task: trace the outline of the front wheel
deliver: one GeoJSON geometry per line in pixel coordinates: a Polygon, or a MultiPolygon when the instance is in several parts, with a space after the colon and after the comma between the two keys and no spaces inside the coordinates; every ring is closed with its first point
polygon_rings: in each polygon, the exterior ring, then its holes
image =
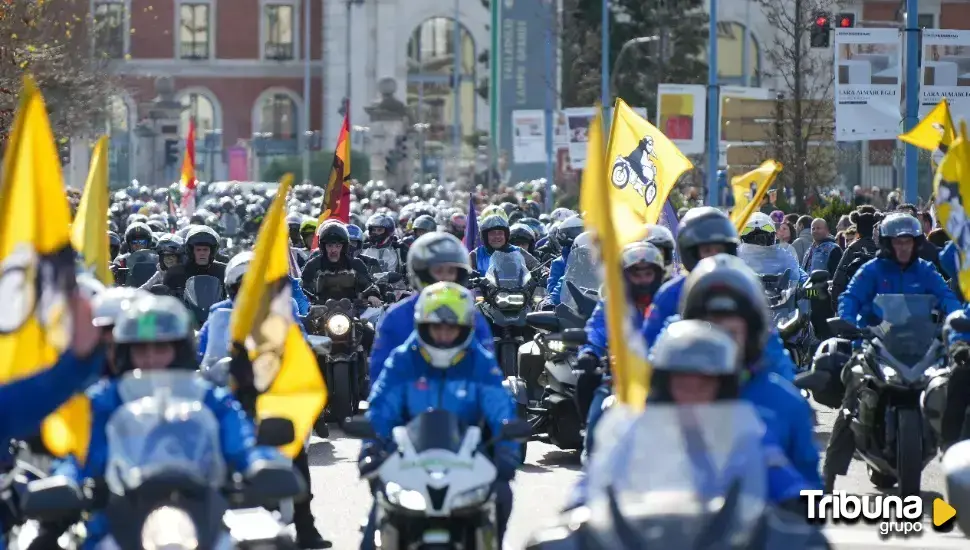
{"type": "Polygon", "coordinates": [[[897,414],[896,455],[896,464],[898,484],[898,493],[900,497],[913,496],[918,496],[920,493],[923,451],[922,417],[917,409],[898,409],[897,414]]]}
{"type": "Polygon", "coordinates": [[[517,346],[507,343],[502,343],[499,351],[499,362],[505,377],[518,377],[517,362],[517,357],[518,353],[517,346]]]}
{"type": "Polygon", "coordinates": [[[354,415],[354,405],[353,401],[356,397],[351,380],[350,364],[345,363],[336,363],[331,367],[332,377],[332,381],[328,407],[330,412],[331,419],[342,424],[354,415]]]}

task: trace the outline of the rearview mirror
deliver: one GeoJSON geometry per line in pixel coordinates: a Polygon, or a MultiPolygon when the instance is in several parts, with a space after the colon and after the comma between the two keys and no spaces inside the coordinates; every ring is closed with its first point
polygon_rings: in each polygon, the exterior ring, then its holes
{"type": "Polygon", "coordinates": [[[813,270],[809,277],[809,281],[817,283],[827,281],[830,279],[830,273],[826,270],[813,270]]]}
{"type": "Polygon", "coordinates": [[[519,419],[515,419],[504,422],[500,429],[499,439],[507,441],[515,441],[522,442],[527,441],[531,438],[533,431],[532,426],[526,421],[519,419]]]}
{"type": "Polygon", "coordinates": [[[778,326],[779,335],[784,339],[792,336],[800,330],[803,325],[804,317],[800,310],[796,309],[792,317],[778,326]]]}
{"type": "Polygon", "coordinates": [[[332,341],[329,337],[318,335],[308,335],[307,340],[312,350],[318,355],[329,355],[332,348],[332,341]]]}
{"type": "Polygon", "coordinates": [[[950,329],[959,332],[970,332],[970,319],[962,316],[954,316],[946,320],[946,322],[950,329]]]}
{"type": "Polygon", "coordinates": [[[48,478],[29,482],[21,505],[23,513],[26,517],[47,521],[53,521],[76,518],[84,508],[84,499],[81,491],[74,481],[65,476],[53,476],[48,478]]]}
{"type": "Polygon", "coordinates": [[[864,333],[851,323],[843,319],[836,317],[827,320],[828,327],[838,336],[851,339],[858,338],[864,333]]]}
{"type": "Polygon", "coordinates": [[[573,328],[575,329],[566,329],[560,334],[562,342],[574,346],[580,346],[587,343],[587,335],[584,329],[573,328]]]}
{"type": "Polygon", "coordinates": [[[257,430],[257,444],[265,446],[276,447],[282,446],[291,443],[295,440],[295,432],[293,422],[287,418],[275,417],[268,417],[260,420],[257,430]]]}

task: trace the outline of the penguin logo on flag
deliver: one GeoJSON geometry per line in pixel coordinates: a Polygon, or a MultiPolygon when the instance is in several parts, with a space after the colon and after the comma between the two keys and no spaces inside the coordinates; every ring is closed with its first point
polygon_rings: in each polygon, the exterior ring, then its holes
{"type": "Polygon", "coordinates": [[[36,306],[36,260],[34,252],[30,247],[21,245],[14,249],[5,259],[0,267],[0,301],[6,305],[0,312],[0,335],[10,334],[18,331],[32,315],[36,306]]]}
{"type": "Polygon", "coordinates": [[[647,206],[651,205],[655,200],[657,195],[657,187],[656,180],[658,172],[654,150],[654,141],[652,136],[645,136],[631,153],[625,156],[618,156],[612,167],[611,176],[611,181],[616,188],[622,189],[629,185],[644,199],[647,206]]]}

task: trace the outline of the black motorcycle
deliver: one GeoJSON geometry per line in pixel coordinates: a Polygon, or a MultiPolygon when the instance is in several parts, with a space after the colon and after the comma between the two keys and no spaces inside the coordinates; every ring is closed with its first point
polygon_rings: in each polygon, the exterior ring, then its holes
{"type": "Polygon", "coordinates": [[[517,375],[517,356],[519,346],[532,337],[532,330],[527,326],[526,317],[530,310],[532,302],[532,295],[538,283],[526,267],[523,256],[516,252],[496,252],[491,255],[489,267],[484,278],[476,279],[470,282],[470,286],[477,288],[482,295],[478,306],[489,322],[493,333],[495,355],[506,377],[517,375]]]}
{"type": "Polygon", "coordinates": [[[159,260],[158,256],[154,251],[148,250],[139,250],[129,254],[125,261],[126,263],[126,268],[119,269],[119,274],[121,274],[124,281],[124,286],[135,287],[139,287],[143,285],[156,273],[159,260]]]}
{"type": "Polygon", "coordinates": [[[325,418],[342,423],[348,418],[353,417],[359,410],[361,400],[365,399],[368,388],[365,350],[361,348],[361,332],[359,314],[359,309],[350,299],[344,298],[339,300],[329,299],[322,305],[312,305],[305,319],[305,326],[309,334],[328,337],[331,341],[330,353],[316,358],[326,383],[329,397],[325,418]]]}
{"type": "Polygon", "coordinates": [[[772,315],[773,319],[786,348],[799,372],[804,372],[810,368],[813,355],[818,342],[811,324],[809,314],[799,307],[799,301],[811,291],[817,291],[820,299],[828,300],[828,272],[823,270],[815,270],[801,288],[793,281],[791,271],[787,270],[781,274],[759,274],[772,315]]]}
{"type": "Polygon", "coordinates": [[[185,305],[194,315],[199,327],[206,322],[211,306],[221,300],[223,296],[223,289],[221,281],[216,277],[208,275],[197,275],[186,279],[182,300],[185,305]]]}
{"type": "MultiPolygon", "coordinates": [[[[945,374],[945,348],[939,338],[939,324],[934,318],[935,297],[928,295],[908,295],[886,294],[875,297],[874,308],[883,321],[877,326],[860,329],[841,319],[835,318],[828,321],[829,326],[839,337],[863,340],[862,350],[853,355],[846,367],[847,373],[843,375],[848,390],[857,393],[857,408],[851,412],[851,427],[857,455],[866,462],[870,480],[877,488],[888,488],[897,483],[899,496],[919,495],[922,469],[937,453],[938,439],[927,418],[942,418],[942,410],[927,410],[940,404],[938,400],[927,400],[924,396],[934,379],[945,374]]],[[[835,480],[827,479],[825,484],[830,487],[835,480]]]]}

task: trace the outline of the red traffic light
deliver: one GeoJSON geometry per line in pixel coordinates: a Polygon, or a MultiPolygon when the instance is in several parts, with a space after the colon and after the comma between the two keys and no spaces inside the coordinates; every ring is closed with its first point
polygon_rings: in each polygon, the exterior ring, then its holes
{"type": "Polygon", "coordinates": [[[838,26],[841,28],[850,28],[854,27],[854,14],[840,14],[838,20],[838,26]]]}
{"type": "Polygon", "coordinates": [[[826,16],[817,16],[815,20],[815,22],[816,26],[823,27],[828,25],[828,17],[826,16]]]}

